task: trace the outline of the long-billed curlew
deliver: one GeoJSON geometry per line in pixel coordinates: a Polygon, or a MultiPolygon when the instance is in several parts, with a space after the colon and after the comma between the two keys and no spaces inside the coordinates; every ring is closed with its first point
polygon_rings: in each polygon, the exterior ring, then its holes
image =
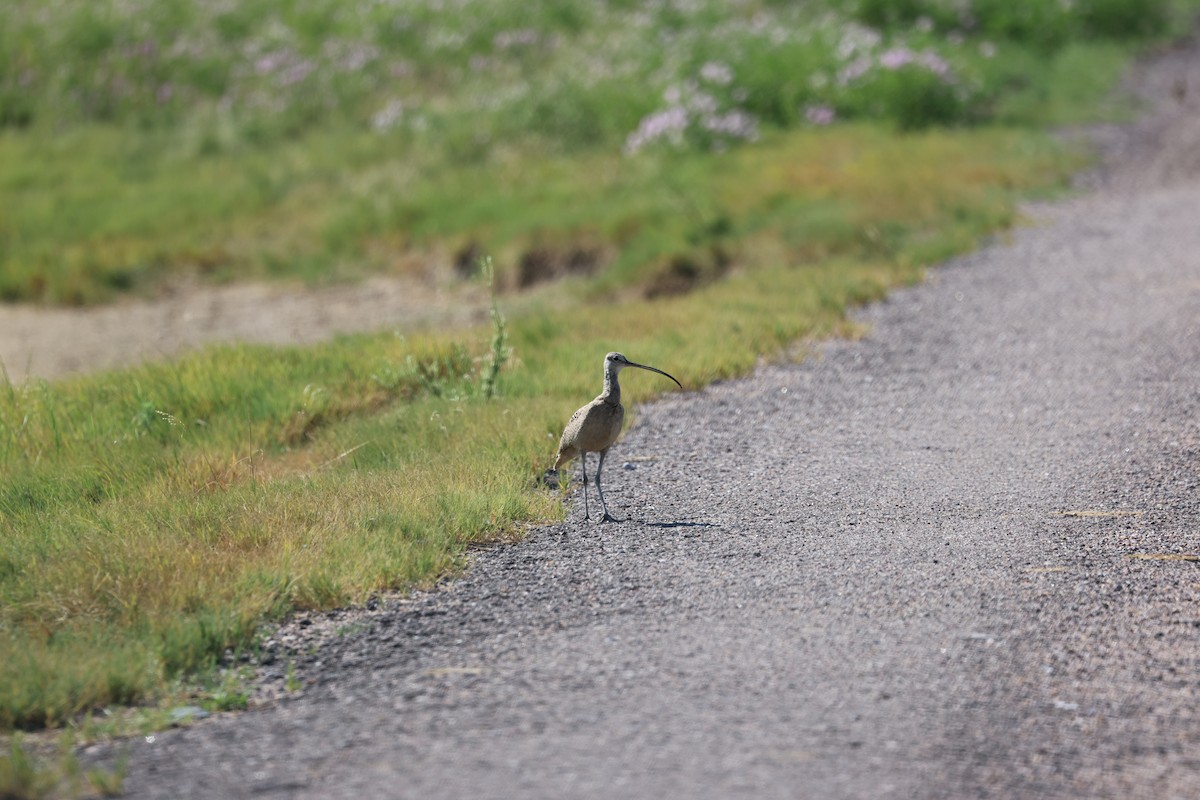
{"type": "Polygon", "coordinates": [[[669,378],[682,388],[678,380],[659,369],[630,361],[621,353],[609,352],[604,359],[604,390],[593,401],[576,411],[569,420],[561,437],[554,469],[580,455],[585,505],[585,519],[589,519],[586,462],[587,452],[600,452],[595,482],[603,513],[602,521],[617,521],[608,513],[601,486],[601,472],[606,454],[621,432],[624,416],[624,409],[620,401],[619,372],[626,367],[634,367],[658,373],[669,378]]]}

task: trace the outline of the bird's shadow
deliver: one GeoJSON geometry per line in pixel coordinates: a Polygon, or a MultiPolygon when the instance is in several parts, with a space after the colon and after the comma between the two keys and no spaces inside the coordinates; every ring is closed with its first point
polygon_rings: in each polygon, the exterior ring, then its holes
{"type": "MultiPolygon", "coordinates": [[[[618,524],[629,522],[651,528],[668,529],[703,528],[715,528],[720,527],[713,523],[676,520],[652,522],[643,519],[627,518],[611,518],[610,521],[618,524]]],[[[561,488],[559,471],[551,468],[536,476],[534,480],[535,485],[553,491],[557,491],[561,488]]],[[[569,473],[565,480],[571,481],[569,473]]],[[[592,520],[585,520],[586,524],[592,520]]]]}
{"type": "MultiPolygon", "coordinates": [[[[713,523],[684,521],[664,521],[652,522],[642,519],[628,517],[624,518],[613,518],[610,522],[620,525],[628,523],[643,527],[663,529],[716,528],[721,527],[713,523]]],[[[584,520],[583,525],[599,525],[601,524],[592,520],[584,520]]]]}
{"type": "Polygon", "coordinates": [[[720,527],[712,523],[680,521],[672,521],[670,522],[642,522],[646,527],[667,529],[686,528],[713,528],[720,527]]]}
{"type": "Polygon", "coordinates": [[[534,481],[535,486],[547,488],[552,491],[557,491],[560,487],[560,481],[557,469],[549,468],[540,474],[535,476],[534,481]]]}

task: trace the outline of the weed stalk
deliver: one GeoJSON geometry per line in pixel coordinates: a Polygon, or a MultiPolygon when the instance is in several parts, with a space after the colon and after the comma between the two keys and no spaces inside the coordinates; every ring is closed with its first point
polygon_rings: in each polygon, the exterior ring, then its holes
{"type": "Polygon", "coordinates": [[[507,321],[499,309],[498,304],[493,261],[489,255],[479,259],[480,273],[488,285],[490,297],[490,314],[493,331],[489,356],[484,370],[481,376],[481,391],[485,399],[490,400],[495,396],[499,373],[511,355],[511,350],[508,346],[508,338],[507,321]]]}

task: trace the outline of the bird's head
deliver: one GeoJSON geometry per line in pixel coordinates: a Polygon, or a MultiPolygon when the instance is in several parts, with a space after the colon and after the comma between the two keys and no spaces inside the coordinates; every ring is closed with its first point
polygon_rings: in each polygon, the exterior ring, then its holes
{"type": "Polygon", "coordinates": [[[609,352],[605,358],[605,369],[614,369],[618,371],[624,367],[632,364],[624,355],[618,352],[609,352]]]}
{"type": "Polygon", "coordinates": [[[606,374],[610,374],[614,375],[618,373],[625,367],[633,367],[657,373],[665,376],[669,378],[682,388],[677,379],[665,372],[654,367],[630,361],[622,354],[618,352],[609,352],[605,358],[605,366],[606,374]]]}

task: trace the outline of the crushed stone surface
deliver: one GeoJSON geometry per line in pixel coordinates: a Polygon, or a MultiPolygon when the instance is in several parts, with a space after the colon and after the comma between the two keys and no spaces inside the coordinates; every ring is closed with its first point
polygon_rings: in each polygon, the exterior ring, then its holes
{"type": "MultiPolygon", "coordinates": [[[[1200,563],[1186,558],[1200,547],[1200,167],[1139,144],[1138,157],[1114,161],[1087,195],[1036,210],[1034,222],[858,314],[870,328],[863,340],[828,342],[803,363],[762,366],[751,377],[645,405],[610,460],[604,487],[619,524],[586,524],[577,501],[567,522],[478,554],[468,574],[435,591],[384,604],[296,664],[306,688],[254,712],[225,716],[89,753],[100,762],[129,749],[129,798],[292,797],[751,798],[1200,798],[1200,563]],[[1145,184],[1141,159],[1174,159],[1169,178],[1145,184]]],[[[1173,126],[1200,126],[1200,53],[1193,47],[1148,67],[1170,71],[1140,141],[1191,141],[1173,126]],[[1179,99],[1174,75],[1187,76],[1194,92],[1179,99]]]]}

